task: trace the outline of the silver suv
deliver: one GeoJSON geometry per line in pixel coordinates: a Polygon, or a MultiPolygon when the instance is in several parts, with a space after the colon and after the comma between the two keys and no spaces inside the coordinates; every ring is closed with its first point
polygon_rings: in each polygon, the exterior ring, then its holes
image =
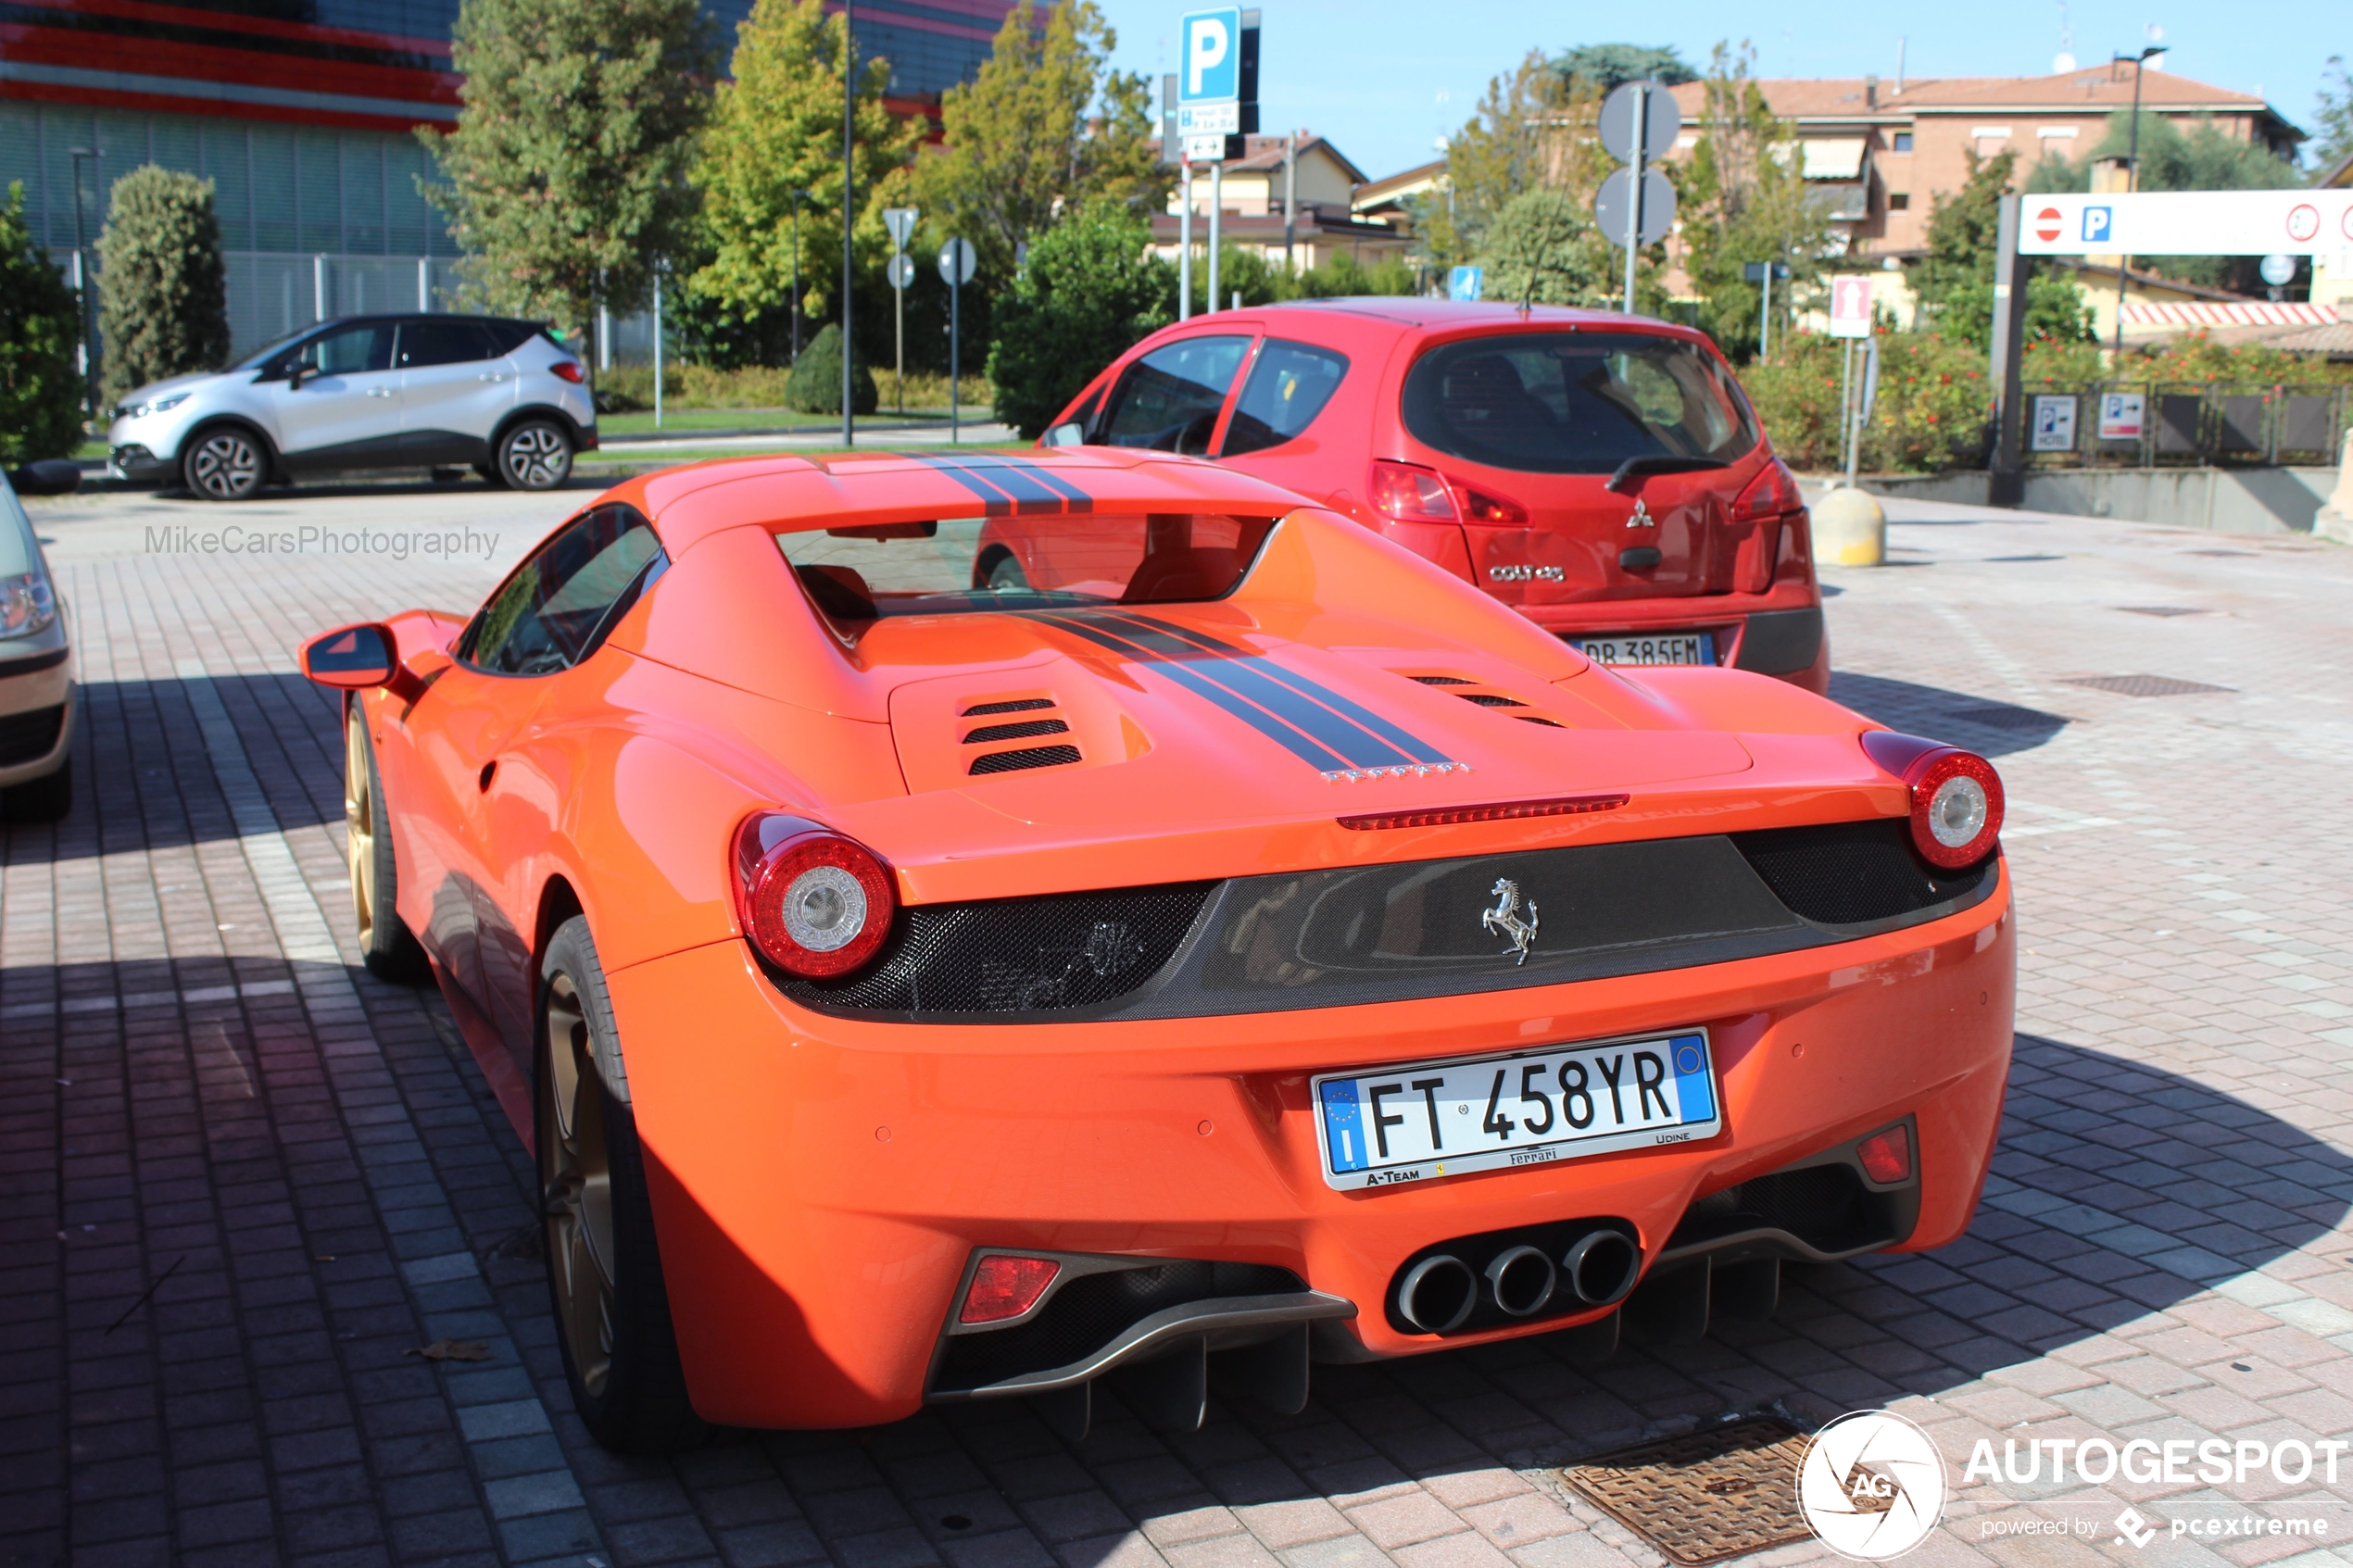
{"type": "Polygon", "coordinates": [[[568,478],[574,452],[597,446],[594,407],[581,362],[538,323],[488,317],[408,315],[342,319],[316,325],[270,345],[225,371],[182,376],[141,388],[123,399],[109,428],[110,470],[119,479],[181,483],[200,498],[227,501],[250,497],[266,483],[321,472],[426,467],[444,478],[470,467],[497,483],[527,490],[550,490],[568,478]]]}

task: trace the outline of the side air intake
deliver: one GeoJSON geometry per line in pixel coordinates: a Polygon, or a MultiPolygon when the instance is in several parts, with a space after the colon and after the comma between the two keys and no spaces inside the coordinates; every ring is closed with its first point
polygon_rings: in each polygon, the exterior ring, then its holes
{"type": "Polygon", "coordinates": [[[1043,746],[986,754],[973,759],[968,768],[968,774],[976,776],[1076,763],[1083,759],[1077,746],[1067,745],[1043,746]]]}

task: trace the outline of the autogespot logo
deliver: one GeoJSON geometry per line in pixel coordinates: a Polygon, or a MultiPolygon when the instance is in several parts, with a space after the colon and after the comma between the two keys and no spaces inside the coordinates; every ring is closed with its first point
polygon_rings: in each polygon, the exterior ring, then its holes
{"type": "Polygon", "coordinates": [[[1797,1502],[1811,1529],[1825,1545],[1843,1557],[1869,1562],[1892,1559],[1919,1545],[1939,1523],[1946,1497],[1946,1473],[1943,1456],[1925,1430],[1905,1418],[1882,1411],[1861,1411],[1841,1417],[1817,1433],[1799,1467],[1797,1502]]]}

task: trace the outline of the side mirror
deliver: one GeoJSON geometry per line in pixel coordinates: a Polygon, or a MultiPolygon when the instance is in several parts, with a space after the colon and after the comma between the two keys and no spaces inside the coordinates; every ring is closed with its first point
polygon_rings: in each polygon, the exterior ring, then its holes
{"type": "Polygon", "coordinates": [[[77,490],[82,477],[79,465],[68,458],[38,459],[9,471],[8,482],[19,495],[49,495],[69,494],[77,490]]]}
{"type": "Polygon", "coordinates": [[[302,672],[308,679],[330,687],[357,690],[389,684],[397,667],[394,653],[394,640],[387,629],[380,624],[370,623],[345,627],[313,639],[301,648],[299,658],[302,672]]]}
{"type": "Polygon", "coordinates": [[[1059,447],[1085,445],[1085,430],[1083,425],[1075,421],[1056,425],[1048,431],[1043,439],[1043,445],[1048,447],[1059,447]]]}
{"type": "Polygon", "coordinates": [[[317,373],[317,368],[306,362],[297,361],[288,373],[288,385],[290,391],[298,391],[306,380],[317,373]]]}

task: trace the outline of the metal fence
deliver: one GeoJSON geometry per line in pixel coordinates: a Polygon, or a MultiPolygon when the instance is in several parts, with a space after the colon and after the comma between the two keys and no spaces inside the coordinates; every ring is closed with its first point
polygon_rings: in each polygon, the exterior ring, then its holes
{"type": "Polygon", "coordinates": [[[2337,462],[2346,431],[2353,425],[2353,387],[2341,385],[2131,383],[2071,384],[2030,382],[2024,385],[2022,449],[2031,467],[2322,466],[2337,462]]]}

